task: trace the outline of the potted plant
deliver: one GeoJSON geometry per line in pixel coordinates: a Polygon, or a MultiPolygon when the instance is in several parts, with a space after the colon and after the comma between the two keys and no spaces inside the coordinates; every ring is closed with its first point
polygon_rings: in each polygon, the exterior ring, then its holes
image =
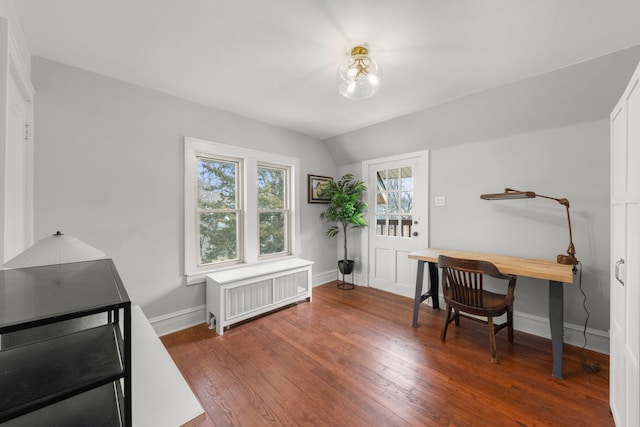
{"type": "Polygon", "coordinates": [[[343,275],[352,273],[354,266],[354,261],[348,259],[347,238],[347,231],[349,227],[354,228],[360,228],[367,227],[365,213],[368,206],[362,199],[362,193],[367,190],[365,184],[361,181],[356,181],[352,174],[346,174],[337,181],[329,181],[320,187],[321,196],[330,201],[326,210],[320,214],[320,218],[330,223],[336,223],[327,228],[326,235],[331,238],[336,236],[342,231],[344,238],[344,252],[343,259],[338,261],[338,268],[343,275]]]}

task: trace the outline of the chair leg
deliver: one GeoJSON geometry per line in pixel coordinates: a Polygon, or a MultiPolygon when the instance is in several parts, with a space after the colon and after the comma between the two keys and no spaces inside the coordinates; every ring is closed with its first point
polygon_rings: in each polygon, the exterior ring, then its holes
{"type": "Polygon", "coordinates": [[[448,303],[446,306],[446,311],[445,315],[444,322],[441,332],[441,342],[445,342],[448,326],[451,321],[451,318],[452,308],[448,303]]]}
{"type": "Polygon", "coordinates": [[[493,317],[488,317],[487,321],[488,325],[489,338],[491,355],[491,363],[497,363],[497,354],[495,336],[495,332],[493,320],[493,317]]]}
{"type": "Polygon", "coordinates": [[[513,311],[508,309],[507,314],[507,319],[508,327],[507,325],[508,331],[508,338],[510,343],[514,343],[514,339],[513,318],[513,311]]]}

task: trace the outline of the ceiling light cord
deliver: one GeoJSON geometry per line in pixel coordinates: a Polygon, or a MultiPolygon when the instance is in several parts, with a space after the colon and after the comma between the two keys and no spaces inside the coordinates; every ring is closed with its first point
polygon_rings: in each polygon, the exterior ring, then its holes
{"type": "MultiPolygon", "coordinates": [[[[578,281],[579,285],[578,287],[583,296],[583,308],[586,314],[583,331],[584,343],[581,349],[583,354],[582,355],[582,365],[585,370],[590,373],[597,373],[601,371],[601,366],[599,362],[591,363],[587,361],[586,353],[586,349],[588,340],[587,335],[587,328],[590,315],[586,304],[587,296],[582,287],[582,265],[580,261],[578,261],[578,269],[579,279],[578,281]]],[[[574,270],[575,272],[575,265],[574,270]]]]}

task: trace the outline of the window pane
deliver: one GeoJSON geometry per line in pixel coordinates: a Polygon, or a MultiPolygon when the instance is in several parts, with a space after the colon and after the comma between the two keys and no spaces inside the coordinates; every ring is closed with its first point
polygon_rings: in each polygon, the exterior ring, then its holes
{"type": "Polygon", "coordinates": [[[266,167],[263,166],[258,168],[258,209],[285,209],[286,191],[286,170],[280,168],[266,167]]]}
{"type": "Polygon", "coordinates": [[[411,231],[413,223],[411,215],[403,215],[402,218],[402,231],[401,233],[402,237],[412,238],[411,231]]]}
{"type": "Polygon", "coordinates": [[[377,216],[376,219],[376,235],[383,236],[383,235],[387,235],[387,221],[386,216],[377,216]]]}
{"type": "Polygon", "coordinates": [[[208,264],[214,262],[226,261],[238,258],[237,237],[237,214],[234,212],[226,212],[224,213],[200,213],[200,256],[201,264],[208,264]]]}
{"type": "Polygon", "coordinates": [[[401,170],[402,177],[401,182],[402,180],[402,189],[405,190],[413,190],[413,186],[412,167],[403,167],[401,170]]]}
{"type": "Polygon", "coordinates": [[[376,213],[379,214],[384,214],[387,212],[386,197],[387,199],[386,193],[380,192],[378,192],[376,198],[376,213]]]}
{"type": "Polygon", "coordinates": [[[385,170],[379,170],[381,171],[377,171],[377,189],[379,190],[386,191],[387,187],[386,176],[387,178],[387,171],[385,170]]]}
{"type": "Polygon", "coordinates": [[[399,225],[400,225],[399,221],[399,217],[394,215],[395,216],[389,216],[388,223],[389,228],[388,229],[388,235],[396,237],[396,236],[400,236],[401,227],[400,229],[399,225]]]}
{"type": "Polygon", "coordinates": [[[238,163],[198,157],[198,207],[201,209],[235,209],[237,198],[237,187],[238,163]]]}
{"type": "Polygon", "coordinates": [[[286,250],[286,216],[285,212],[261,212],[259,216],[260,251],[260,255],[264,255],[285,252],[286,250]]]}
{"type": "Polygon", "coordinates": [[[401,211],[404,213],[412,213],[413,200],[413,192],[402,192],[401,195],[401,201],[400,199],[401,207],[401,211]]]}
{"type": "Polygon", "coordinates": [[[388,212],[391,213],[398,213],[399,211],[399,194],[396,192],[392,192],[388,193],[388,212]]]}
{"type": "Polygon", "coordinates": [[[400,188],[400,184],[399,169],[389,169],[388,172],[388,185],[387,190],[397,190],[400,188]]]}

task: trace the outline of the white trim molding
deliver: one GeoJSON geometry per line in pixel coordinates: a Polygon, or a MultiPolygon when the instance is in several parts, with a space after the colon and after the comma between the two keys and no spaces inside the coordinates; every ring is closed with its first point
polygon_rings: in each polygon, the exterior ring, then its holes
{"type": "Polygon", "coordinates": [[[160,316],[148,319],[158,336],[162,336],[194,326],[205,323],[206,319],[205,310],[205,304],[160,316]]]}
{"type": "MultiPolygon", "coordinates": [[[[156,333],[160,336],[201,324],[206,323],[206,313],[205,304],[195,307],[149,319],[156,333]]],[[[550,324],[548,318],[515,311],[514,316],[514,329],[518,331],[545,338],[550,340],[550,324]]],[[[609,354],[609,336],[608,332],[587,328],[586,333],[587,343],[586,348],[603,354],[609,354]]],[[[577,347],[581,347],[585,345],[583,332],[585,327],[579,325],[564,323],[564,342],[577,347]]],[[[312,283],[315,287],[335,280],[335,269],[317,274],[313,274],[312,283]]],[[[422,303],[431,307],[431,299],[422,303]]],[[[441,301],[441,307],[444,307],[444,301],[441,301]]],[[[408,322],[407,327],[412,326],[408,322]]]]}
{"type": "MultiPolygon", "coordinates": [[[[206,305],[201,305],[181,310],[152,318],[149,321],[158,335],[161,336],[165,335],[195,326],[206,323],[206,305]]],[[[332,270],[317,274],[312,275],[312,286],[318,286],[335,280],[336,270],[332,270]]],[[[205,286],[204,280],[200,285],[205,286]]]]}
{"type": "MultiPolygon", "coordinates": [[[[585,334],[586,336],[586,348],[590,350],[605,354],[609,354],[609,335],[607,332],[589,328],[584,331],[584,326],[577,325],[564,322],[564,343],[579,347],[585,346],[585,334]]],[[[551,340],[550,325],[549,319],[541,316],[537,316],[522,312],[514,311],[514,330],[545,338],[551,340]]],[[[443,310],[445,306],[444,299],[440,296],[440,306],[443,310]]],[[[425,304],[432,308],[431,298],[421,304],[425,304]]],[[[499,323],[505,320],[495,320],[499,323]]],[[[515,340],[517,344],[517,336],[515,340]]]]}

